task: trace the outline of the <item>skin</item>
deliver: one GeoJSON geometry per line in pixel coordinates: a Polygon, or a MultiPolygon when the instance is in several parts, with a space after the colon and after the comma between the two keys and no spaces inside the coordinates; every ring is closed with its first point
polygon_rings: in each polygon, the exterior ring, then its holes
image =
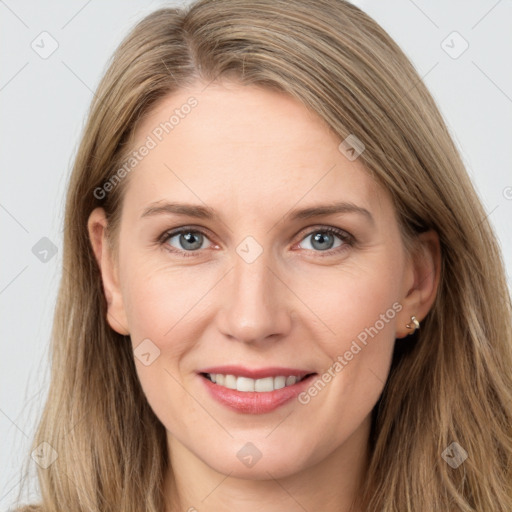
{"type": "Polygon", "coordinates": [[[168,96],[142,121],[135,134],[134,148],[140,147],[155,127],[194,95],[199,104],[140,162],[128,178],[120,225],[118,259],[109,250],[105,237],[106,219],[100,207],[89,218],[88,231],[102,273],[110,326],[119,333],[130,335],[134,349],[148,337],[161,353],[148,367],[135,358],[138,376],[150,405],[166,429],[172,470],[166,477],[167,511],[261,511],[349,511],[366,468],[370,415],[387,379],[395,339],[408,335],[411,314],[422,320],[434,302],[439,276],[439,240],[433,231],[420,236],[414,256],[406,252],[389,193],[369,176],[360,158],[351,161],[338,149],[341,139],[303,105],[284,94],[251,86],[217,82],[209,85],[199,84],[168,96]],[[211,399],[196,371],[211,365],[240,364],[253,368],[281,366],[305,369],[322,375],[365,328],[372,326],[396,302],[402,307],[322,391],[303,406],[296,399],[267,414],[249,415],[233,411],[211,399]],[[140,217],[148,205],[162,200],[211,206],[220,217],[213,221],[175,214],[140,217]],[[369,210],[373,220],[352,211],[292,221],[287,215],[292,209],[327,204],[342,200],[369,210]],[[187,225],[205,232],[201,249],[193,249],[176,235],[159,245],[155,240],[166,231],[187,225]],[[355,239],[353,245],[334,235],[333,245],[313,246],[313,236],[330,226],[346,231],[355,239]],[[253,237],[264,252],[250,265],[235,250],[248,235],[253,237]],[[249,441],[263,454],[252,468],[241,463],[236,454],[249,441]]]}

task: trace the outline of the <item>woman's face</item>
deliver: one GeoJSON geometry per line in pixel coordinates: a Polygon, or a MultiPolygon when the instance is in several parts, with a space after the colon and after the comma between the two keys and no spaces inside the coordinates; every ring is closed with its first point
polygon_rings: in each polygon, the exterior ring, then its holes
{"type": "Polygon", "coordinates": [[[109,304],[109,322],[119,332],[130,333],[138,376],[151,407],[166,428],[170,445],[219,472],[255,479],[293,474],[367,439],[371,413],[388,375],[395,338],[405,336],[413,309],[411,292],[416,276],[403,245],[390,195],[370,177],[356,153],[340,151],[341,140],[316,116],[287,95],[258,88],[216,84],[202,85],[168,96],[139,126],[133,146],[138,161],[128,173],[119,234],[119,257],[116,268],[102,267],[109,304]],[[213,384],[205,374],[221,374],[213,384]],[[294,385],[292,377],[310,376],[294,385]]]}

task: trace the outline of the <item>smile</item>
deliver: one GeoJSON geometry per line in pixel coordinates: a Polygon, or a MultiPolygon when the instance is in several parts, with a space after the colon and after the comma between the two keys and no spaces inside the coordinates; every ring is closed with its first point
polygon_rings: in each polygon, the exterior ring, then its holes
{"type": "Polygon", "coordinates": [[[276,409],[289,403],[311,384],[318,374],[299,369],[278,367],[258,369],[251,369],[244,367],[231,365],[207,368],[203,368],[198,372],[198,376],[208,395],[218,403],[229,409],[238,413],[249,414],[260,414],[269,413],[276,409]]]}
{"type": "Polygon", "coordinates": [[[298,377],[293,375],[285,376],[279,376],[256,379],[228,374],[215,374],[205,373],[204,376],[214,383],[225,388],[235,390],[242,392],[271,392],[285,387],[292,386],[308,376],[298,377]]]}

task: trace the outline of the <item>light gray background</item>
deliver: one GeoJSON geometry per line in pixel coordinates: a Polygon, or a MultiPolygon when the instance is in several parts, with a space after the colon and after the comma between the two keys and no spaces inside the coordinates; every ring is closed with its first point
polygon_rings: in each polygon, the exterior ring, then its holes
{"type": "MultiPolygon", "coordinates": [[[[0,136],[1,146],[0,223],[3,260],[0,271],[1,350],[0,365],[0,509],[6,510],[15,498],[19,485],[21,463],[26,460],[36,421],[47,392],[49,337],[60,272],[62,242],[61,237],[65,187],[87,110],[106,63],[123,36],[143,16],[160,7],[178,3],[138,0],[101,2],[97,0],[48,1],[0,0],[0,93],[1,111],[0,136]],[[57,254],[43,263],[31,250],[42,237],[48,237],[57,248],[57,254]],[[50,50],[51,40],[40,35],[45,30],[58,44],[56,51],[44,60],[31,48],[32,43],[42,52],[50,50]]],[[[510,57],[512,46],[512,4],[510,0],[435,1],[419,0],[355,0],[355,4],[370,14],[385,28],[409,56],[436,100],[454,138],[500,239],[511,285],[512,278],[512,237],[510,227],[512,216],[512,69],[510,57]],[[445,39],[456,30],[470,46],[455,60],[442,48],[450,45],[452,54],[462,48],[462,40],[453,35],[445,39]]]]}

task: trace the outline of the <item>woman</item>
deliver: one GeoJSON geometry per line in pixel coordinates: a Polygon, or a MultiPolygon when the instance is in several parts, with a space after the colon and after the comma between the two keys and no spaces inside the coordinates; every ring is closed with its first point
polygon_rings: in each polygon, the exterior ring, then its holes
{"type": "Polygon", "coordinates": [[[405,55],[383,30],[358,8],[341,0],[204,0],[184,9],[162,9],[143,19],[120,46],[95,96],[69,186],[65,216],[64,268],[53,332],[53,368],[49,395],[35,440],[42,502],[22,510],[166,511],[191,510],[453,511],[512,511],[511,362],[510,298],[497,242],[436,105],[405,55]]]}

